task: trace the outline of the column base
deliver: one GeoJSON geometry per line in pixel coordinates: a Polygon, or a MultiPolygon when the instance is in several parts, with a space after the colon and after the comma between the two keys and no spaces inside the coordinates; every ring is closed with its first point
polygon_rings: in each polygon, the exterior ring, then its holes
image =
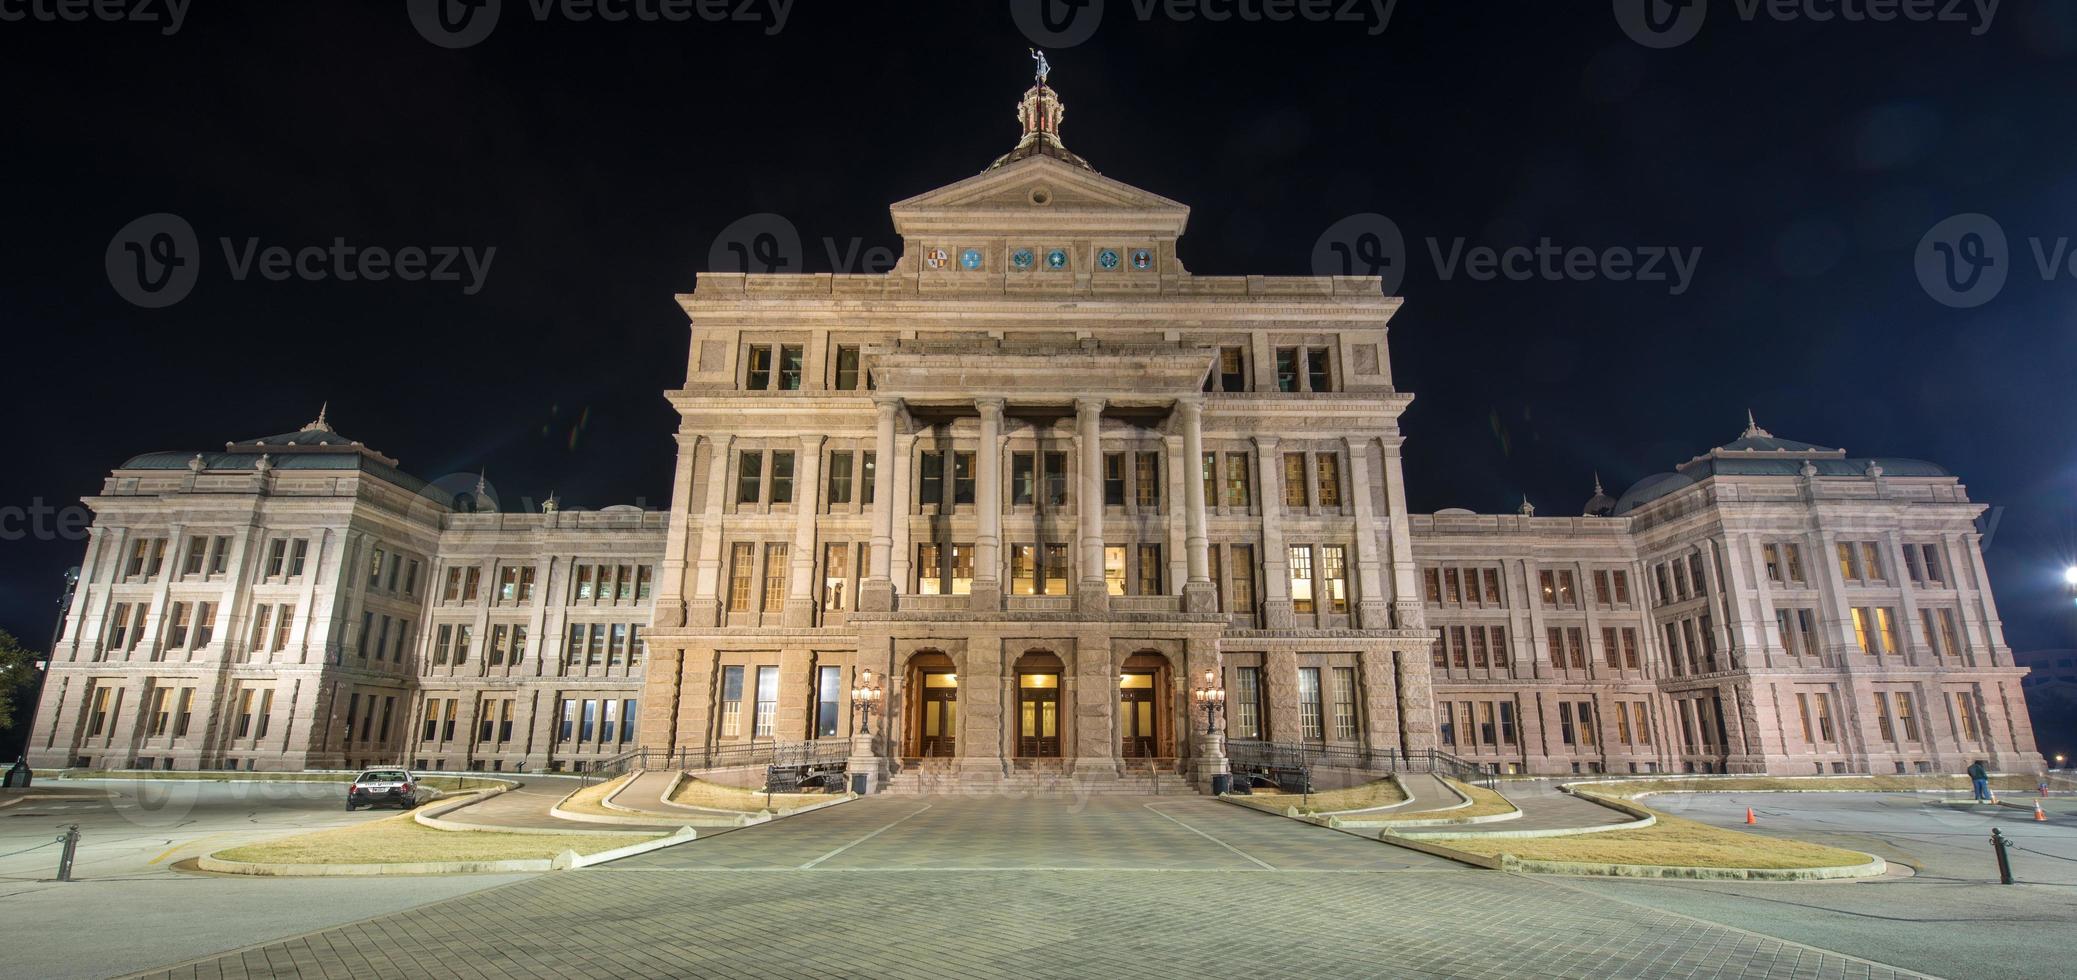
{"type": "Polygon", "coordinates": [[[686,617],[684,626],[703,627],[720,625],[722,604],[716,599],[696,599],[686,604],[686,617]]]}
{"type": "Polygon", "coordinates": [[[1263,610],[1264,627],[1268,629],[1295,629],[1295,614],[1290,600],[1271,600],[1264,603],[1263,610]]]}
{"type": "Polygon", "coordinates": [[[1207,582],[1186,584],[1183,594],[1184,598],[1184,612],[1194,614],[1217,613],[1217,594],[1213,583],[1207,582]]]}
{"type": "Polygon", "coordinates": [[[998,613],[1004,608],[1003,594],[999,581],[982,582],[977,580],[972,586],[970,598],[970,609],[975,612],[988,613],[998,613]]]}
{"type": "Polygon", "coordinates": [[[781,618],[782,626],[792,628],[813,627],[815,608],[813,600],[806,597],[794,596],[787,599],[782,607],[781,618]]]}
{"type": "Polygon", "coordinates": [[[1107,613],[1109,594],[1105,583],[1100,580],[1093,583],[1085,581],[1078,586],[1075,601],[1075,608],[1077,612],[1098,613],[1107,613]]]}
{"type": "Polygon", "coordinates": [[[889,612],[895,609],[895,590],[892,582],[888,580],[875,580],[869,579],[860,584],[857,607],[861,612],[889,612]]]}

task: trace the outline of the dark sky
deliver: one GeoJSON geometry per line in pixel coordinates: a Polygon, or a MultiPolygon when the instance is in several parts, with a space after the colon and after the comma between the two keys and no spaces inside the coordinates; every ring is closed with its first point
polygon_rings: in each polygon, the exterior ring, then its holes
{"type": "MultiPolygon", "coordinates": [[[[1321,233],[1352,213],[1388,214],[1410,242],[1393,347],[1398,384],[1419,396],[1407,417],[1409,494],[1416,509],[1512,510],[1524,492],[1547,514],[1577,513],[1597,469],[1613,492],[1737,435],[1749,406],[1776,435],[1946,464],[2000,515],[1989,553],[2013,646],[2069,645],[2058,574],[2077,549],[2071,503],[2077,280],[2043,281],[2026,239],[2076,236],[2077,4],[2005,0],[1991,24],[1744,21],[1720,2],[1691,43],[1657,51],[1628,40],[1607,2],[1399,2],[1389,23],[1210,21],[1232,1],[1146,8],[1110,0],[1087,41],[1050,51],[1070,145],[1107,174],[1195,207],[1182,255],[1198,274],[1309,274],[1321,233]],[[1692,288],[1607,280],[1506,282],[1442,276],[1425,243],[1503,246],[1547,238],[1563,246],[1702,249],[1692,288]],[[1913,253],[1936,222],[1965,211],[1993,215],[2010,236],[2009,284],[1983,307],[1951,310],[1921,289],[1913,253]]],[[[0,315],[10,347],[0,451],[0,626],[38,645],[49,635],[59,574],[84,545],[30,526],[32,507],[73,504],[132,453],[203,449],[300,426],[328,399],[334,424],[429,479],[484,468],[507,501],[558,491],[572,505],[667,501],[674,419],[660,393],[681,381],[688,328],[671,297],[691,288],[723,229],[751,213],[781,214],[800,231],[811,272],[830,268],[822,241],[895,247],[886,204],[973,174],[1015,141],[1014,101],[1030,81],[1027,38],[1004,3],[800,3],[751,23],[536,20],[527,0],[507,0],[494,33],[463,50],[429,44],[398,0],[202,1],[169,37],[162,24],[0,21],[6,148],[0,155],[0,315]],[[327,246],[337,237],[357,246],[497,248],[479,293],[454,283],[237,280],[218,242],[327,246]],[[182,216],[202,242],[196,287],[176,306],[143,310],[118,296],[103,260],[119,228],[160,211],[182,216]]]]}

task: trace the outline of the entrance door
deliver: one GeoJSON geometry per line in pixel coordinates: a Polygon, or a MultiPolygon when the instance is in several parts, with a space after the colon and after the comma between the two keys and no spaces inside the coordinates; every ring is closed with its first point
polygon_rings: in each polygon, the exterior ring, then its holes
{"type": "Polygon", "coordinates": [[[1017,756],[1024,758],[1059,758],[1061,754],[1059,731],[1059,673],[1023,673],[1018,678],[1019,735],[1017,745],[1017,756]]]}
{"type": "Polygon", "coordinates": [[[1120,680],[1121,732],[1121,756],[1127,758],[1151,758],[1157,756],[1157,735],[1155,725],[1155,675],[1151,673],[1125,673],[1120,680]]]}
{"type": "Polygon", "coordinates": [[[918,748],[921,757],[953,757],[956,753],[957,713],[957,679],[955,673],[927,673],[923,675],[920,733],[918,748]]]}

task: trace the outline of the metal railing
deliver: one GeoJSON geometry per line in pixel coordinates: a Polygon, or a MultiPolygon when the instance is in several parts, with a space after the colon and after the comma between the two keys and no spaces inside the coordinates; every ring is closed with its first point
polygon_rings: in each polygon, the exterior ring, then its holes
{"type": "Polygon", "coordinates": [[[850,741],[846,737],[803,741],[759,740],[741,743],[703,746],[682,746],[671,749],[639,749],[598,762],[588,771],[605,774],[623,773],[636,769],[680,769],[689,771],[734,768],[823,766],[842,763],[849,757],[850,741]]]}

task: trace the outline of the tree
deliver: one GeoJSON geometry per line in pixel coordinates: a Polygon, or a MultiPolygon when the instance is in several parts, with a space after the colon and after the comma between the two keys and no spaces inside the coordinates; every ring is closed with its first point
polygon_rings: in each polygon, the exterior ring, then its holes
{"type": "Polygon", "coordinates": [[[0,630],[0,730],[12,729],[15,725],[14,711],[17,694],[33,682],[35,675],[35,661],[40,658],[37,653],[23,647],[16,638],[4,630],[0,630]]]}

